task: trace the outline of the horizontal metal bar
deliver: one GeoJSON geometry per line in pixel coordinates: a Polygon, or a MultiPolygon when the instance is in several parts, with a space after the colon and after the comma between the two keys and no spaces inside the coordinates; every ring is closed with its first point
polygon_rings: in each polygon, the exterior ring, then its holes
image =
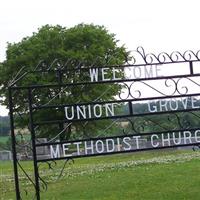
{"type": "Polygon", "coordinates": [[[55,158],[45,159],[37,160],[37,162],[43,162],[59,160],[73,159],[77,158],[92,157],[107,155],[118,154],[126,153],[137,152],[148,151],[152,150],[165,149],[169,149],[178,147],[191,146],[196,146],[200,145],[199,141],[198,143],[184,144],[177,145],[171,146],[167,146],[152,148],[154,147],[150,148],[138,149],[123,151],[110,152],[95,154],[83,155],[73,156],[63,157],[55,158]]]}
{"type": "Polygon", "coordinates": [[[114,119],[119,118],[130,117],[130,115],[120,115],[118,116],[105,117],[97,118],[81,119],[67,120],[69,119],[59,120],[44,121],[36,122],[34,124],[35,126],[42,125],[51,124],[55,124],[64,123],[69,122],[67,123],[73,122],[88,121],[100,120],[107,119],[114,119]]]}
{"type": "Polygon", "coordinates": [[[160,135],[162,134],[176,132],[191,131],[195,131],[200,130],[200,128],[194,128],[192,129],[184,129],[170,130],[155,132],[157,131],[153,132],[143,133],[130,134],[124,135],[120,135],[100,137],[97,138],[93,137],[85,139],[75,140],[62,141],[54,142],[38,143],[36,143],[36,147],[46,146],[55,145],[59,145],[57,144],[61,145],[65,143],[69,143],[82,142],[94,140],[94,141],[97,140],[104,140],[109,139],[122,138],[126,137],[141,136],[148,136],[154,134],[160,135]]]}
{"type": "Polygon", "coordinates": [[[50,73],[48,72],[53,73],[60,71],[61,72],[66,72],[77,71],[81,70],[83,71],[91,69],[95,69],[99,68],[97,69],[108,68],[124,68],[133,67],[146,66],[159,65],[163,65],[174,64],[183,63],[196,62],[200,62],[200,60],[190,60],[186,61],[184,60],[182,61],[167,62],[163,62],[157,63],[159,62],[154,63],[150,63],[136,64],[129,64],[115,65],[111,65],[95,66],[86,67],[80,68],[66,69],[60,68],[62,69],[57,69],[51,70],[53,69],[47,70],[42,70],[28,71],[28,73],[50,73]]]}
{"type": "Polygon", "coordinates": [[[69,122],[67,123],[74,122],[89,121],[109,119],[127,118],[130,117],[139,117],[155,115],[166,114],[185,112],[192,111],[200,111],[200,109],[198,108],[196,109],[192,109],[178,110],[174,110],[157,112],[153,112],[133,114],[129,114],[121,115],[111,116],[96,118],[77,119],[73,119],[69,120],[68,119],[60,120],[54,120],[46,121],[34,122],[35,127],[36,126],[40,125],[55,124],[64,123],[69,122]]]}
{"type": "Polygon", "coordinates": [[[69,106],[77,106],[88,105],[103,104],[122,103],[137,102],[149,100],[154,100],[171,99],[185,97],[189,97],[200,96],[200,93],[196,93],[192,94],[179,95],[175,95],[167,96],[169,95],[163,96],[148,97],[142,98],[128,99],[120,100],[122,99],[117,100],[107,101],[99,101],[83,103],[70,104],[52,105],[46,105],[36,106],[34,105],[33,109],[36,110],[44,109],[57,108],[63,108],[69,106]]]}
{"type": "Polygon", "coordinates": [[[12,86],[12,88],[17,90],[22,89],[38,89],[45,88],[62,87],[68,87],[66,86],[72,87],[82,85],[91,85],[100,84],[117,83],[123,83],[134,81],[134,82],[145,81],[160,80],[184,78],[199,77],[200,77],[200,76],[199,72],[198,74],[192,74],[178,75],[170,76],[154,77],[150,78],[130,79],[111,80],[107,81],[101,81],[95,82],[97,81],[91,82],[92,81],[84,82],[67,83],[65,84],[53,84],[39,85],[21,86],[12,86]]]}

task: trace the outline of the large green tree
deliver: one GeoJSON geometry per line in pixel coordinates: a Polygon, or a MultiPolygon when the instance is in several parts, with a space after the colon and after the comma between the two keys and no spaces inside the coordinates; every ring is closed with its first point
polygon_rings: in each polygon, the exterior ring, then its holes
{"type": "MultiPolygon", "coordinates": [[[[35,33],[31,36],[23,39],[17,43],[8,43],[6,55],[6,59],[2,66],[0,71],[1,79],[1,87],[0,91],[2,96],[6,96],[2,103],[8,106],[8,99],[7,88],[12,81],[18,79],[26,71],[34,71],[37,67],[37,71],[41,68],[50,70],[48,74],[41,71],[41,73],[30,73],[16,83],[16,85],[30,85],[51,83],[55,83],[59,78],[51,70],[55,68],[64,67],[69,71],[62,76],[62,82],[75,82],[88,80],[88,75],[84,73],[84,70],[78,73],[73,72],[72,69],[76,69],[81,67],[81,69],[93,66],[118,65],[124,63],[128,54],[123,46],[119,46],[114,34],[110,34],[104,26],[97,26],[92,24],[88,25],[84,24],[80,24],[72,28],[67,28],[59,26],[60,25],[54,26],[46,25],[42,27],[35,33]]],[[[114,98],[121,88],[119,85],[113,84],[108,85],[98,85],[94,86],[86,85],[83,89],[82,85],[74,87],[60,88],[57,90],[48,89],[44,90],[38,90],[33,94],[35,103],[46,104],[49,99],[52,104],[86,102],[94,101],[98,96],[100,100],[110,100],[114,98]],[[60,89],[62,93],[59,98],[55,98],[60,89]],[[105,91],[107,87],[108,92],[105,91]]],[[[25,120],[20,119],[18,124],[22,127],[28,122],[27,113],[27,92],[22,92],[14,96],[15,107],[15,111],[19,113],[25,120]]],[[[83,130],[86,123],[77,123],[73,125],[74,130],[80,134],[91,134],[96,130],[105,127],[105,122],[99,123],[97,125],[94,121],[87,129],[87,133],[83,130]]],[[[53,120],[54,118],[63,119],[65,113],[46,109],[39,112],[35,116],[39,119],[53,120]]],[[[51,128],[43,126],[46,128],[41,129],[40,134],[46,136],[54,135],[57,127],[53,126],[51,128]]],[[[66,130],[65,135],[69,135],[71,132],[71,125],[70,130],[66,130]]],[[[65,125],[60,124],[60,128],[65,125]]],[[[121,72],[117,72],[122,76],[121,72]]]]}

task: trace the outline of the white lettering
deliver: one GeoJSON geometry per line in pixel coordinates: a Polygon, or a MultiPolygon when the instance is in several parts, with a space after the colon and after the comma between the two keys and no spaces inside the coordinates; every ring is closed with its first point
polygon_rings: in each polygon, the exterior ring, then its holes
{"type": "Polygon", "coordinates": [[[187,109],[188,99],[189,98],[182,99],[181,97],[182,106],[183,104],[184,109],[187,109]],[[184,102],[184,100],[185,100],[185,101],[184,102]]]}
{"type": "Polygon", "coordinates": [[[104,151],[104,144],[102,140],[97,140],[95,145],[96,147],[97,154],[98,153],[103,153],[104,151]]]}
{"type": "Polygon", "coordinates": [[[76,145],[77,153],[77,155],[80,155],[80,144],[82,144],[82,142],[75,142],[72,144],[76,145]]]}
{"type": "Polygon", "coordinates": [[[108,74],[107,72],[105,71],[110,69],[109,68],[102,68],[102,80],[105,81],[109,81],[111,79],[109,78],[104,77],[108,74]]]}
{"type": "Polygon", "coordinates": [[[161,65],[157,65],[155,66],[156,72],[156,77],[160,77],[162,76],[158,73],[162,70],[159,68],[161,65]]]}
{"type": "Polygon", "coordinates": [[[131,150],[131,146],[129,142],[130,142],[131,138],[129,137],[124,137],[123,139],[123,143],[128,147],[125,147],[125,145],[123,149],[127,151],[127,150],[131,150]]]}
{"type": "Polygon", "coordinates": [[[130,71],[126,73],[126,79],[131,79],[132,78],[131,74],[132,68],[129,67],[124,69],[130,71]]]}
{"type": "Polygon", "coordinates": [[[97,119],[98,118],[102,116],[102,106],[98,104],[96,104],[96,106],[95,104],[93,108],[94,110],[94,115],[97,119]]]}
{"type": "Polygon", "coordinates": [[[120,73],[119,69],[114,68],[112,69],[113,75],[113,80],[120,80],[121,78],[120,77],[116,77],[117,73],[120,74],[120,73]]]}
{"type": "Polygon", "coordinates": [[[200,130],[196,130],[195,133],[195,138],[196,142],[200,142],[200,135],[197,134],[200,134],[200,130]]]}
{"type": "Polygon", "coordinates": [[[89,146],[85,140],[84,144],[85,148],[85,153],[86,155],[90,153],[88,153],[89,149],[91,152],[91,154],[95,154],[94,153],[93,141],[89,141],[90,143],[90,144],[89,146]]]}
{"type": "Polygon", "coordinates": [[[145,66],[145,65],[143,66],[125,67],[124,69],[114,68],[116,67],[110,68],[90,68],[89,71],[90,78],[91,82],[98,82],[100,79],[100,74],[101,76],[101,80],[103,81],[116,80],[120,80],[124,78],[125,75],[126,79],[136,78],[136,79],[140,78],[144,78],[161,77],[160,73],[161,69],[160,70],[160,65],[153,65],[145,66]],[[101,71],[101,75],[100,73],[101,71]]]}
{"type": "Polygon", "coordinates": [[[136,78],[141,78],[141,72],[142,74],[141,69],[139,66],[134,66],[133,71],[135,79],[136,78]]]}
{"type": "Polygon", "coordinates": [[[148,103],[148,108],[149,112],[157,112],[157,108],[156,105],[152,105],[151,107],[151,103],[154,103],[149,101],[148,101],[147,105],[148,103]],[[153,108],[153,109],[152,110],[152,108],[153,108]]]}
{"type": "Polygon", "coordinates": [[[136,148],[139,149],[139,138],[141,138],[141,136],[133,136],[133,139],[137,140],[136,141],[136,148]]]}
{"type": "Polygon", "coordinates": [[[181,132],[178,132],[178,138],[176,138],[177,133],[173,132],[173,141],[175,145],[177,145],[181,144],[181,132]],[[178,141],[175,140],[179,139],[178,140],[178,141]]]}
{"type": "Polygon", "coordinates": [[[198,105],[194,105],[197,103],[197,99],[193,97],[191,97],[191,102],[193,110],[194,109],[200,108],[198,105]]]}
{"type": "Polygon", "coordinates": [[[114,104],[113,103],[111,104],[105,104],[106,117],[107,116],[115,116],[114,108],[114,104]]]}
{"type": "MultiPolygon", "coordinates": [[[[81,141],[69,143],[63,143],[55,145],[50,145],[50,154],[51,158],[69,157],[73,155],[69,153],[70,146],[73,145],[71,149],[75,148],[77,153],[76,155],[78,156],[84,154],[82,155],[87,155],[107,153],[114,152],[129,151],[137,149],[142,150],[148,149],[149,147],[147,139],[145,135],[139,135],[137,136],[130,136],[132,137],[127,136],[114,138],[110,138],[98,139],[94,141],[93,140],[87,141],[81,141]],[[83,144],[83,146],[84,152],[81,152],[81,148],[83,144]],[[139,145],[141,145],[140,141],[142,141],[142,146],[139,145]]],[[[185,144],[185,145],[190,144],[191,146],[192,142],[200,143],[200,130],[195,130],[197,131],[183,131],[163,133],[158,135],[159,134],[152,134],[150,140],[151,148],[168,147],[173,146],[185,144]]]]}
{"type": "Polygon", "coordinates": [[[98,68],[93,68],[91,69],[90,70],[90,74],[91,82],[92,82],[96,81],[97,83],[98,79],[98,68]]]}
{"type": "Polygon", "coordinates": [[[114,144],[114,140],[112,139],[108,139],[107,138],[106,143],[107,152],[113,152],[115,148],[114,144]]]}
{"type": "Polygon", "coordinates": [[[167,106],[167,101],[163,100],[165,101],[160,100],[159,102],[160,106],[160,111],[164,111],[168,111],[167,106]],[[165,110],[163,110],[163,109],[164,109],[165,110]]]}
{"type": "Polygon", "coordinates": [[[151,145],[154,147],[158,147],[159,146],[159,142],[158,141],[154,142],[154,138],[156,138],[158,140],[159,139],[158,135],[153,134],[151,137],[151,145]]]}
{"type": "Polygon", "coordinates": [[[144,66],[145,78],[149,78],[153,77],[153,69],[152,65],[148,66],[144,66]],[[149,68],[149,69],[148,70],[148,68],[149,68]]]}
{"type": "Polygon", "coordinates": [[[192,135],[190,131],[185,131],[183,132],[184,138],[184,144],[187,144],[187,140],[189,140],[189,143],[192,143],[191,138],[192,135]]]}
{"type": "Polygon", "coordinates": [[[120,139],[121,138],[117,138],[117,151],[120,151],[121,150],[120,139]]]}
{"type": "Polygon", "coordinates": [[[60,150],[59,145],[56,145],[56,149],[54,151],[54,148],[51,144],[50,146],[50,152],[51,158],[59,158],[60,156],[60,150]]]}
{"type": "Polygon", "coordinates": [[[169,103],[170,109],[173,110],[177,110],[178,108],[178,102],[176,100],[172,101],[174,100],[170,100],[169,103]]]}
{"type": "Polygon", "coordinates": [[[106,104],[100,104],[90,105],[85,105],[65,107],[65,115],[68,120],[77,119],[89,119],[94,117],[99,118],[103,116],[101,115],[105,115],[106,117],[115,116],[115,105],[117,105],[117,103],[108,103],[106,104]]]}
{"type": "Polygon", "coordinates": [[[77,112],[77,118],[80,119],[83,117],[85,120],[86,118],[86,109],[85,105],[81,106],[77,106],[76,108],[77,112]],[[81,110],[81,108],[82,108],[82,109],[81,110]]]}
{"type": "Polygon", "coordinates": [[[72,144],[70,143],[65,143],[62,145],[63,151],[63,155],[64,157],[71,156],[71,154],[67,154],[68,149],[69,150],[68,146],[72,144]]]}
{"type": "Polygon", "coordinates": [[[166,146],[170,146],[170,134],[168,132],[167,137],[168,138],[164,138],[164,134],[161,135],[162,139],[162,146],[165,146],[165,145],[165,141],[166,142],[169,144],[167,145],[166,146]]]}
{"type": "Polygon", "coordinates": [[[74,107],[73,106],[69,106],[71,107],[71,118],[69,115],[68,111],[69,107],[65,107],[65,115],[68,120],[70,120],[74,118],[74,107]]]}
{"type": "Polygon", "coordinates": [[[88,105],[88,117],[91,118],[92,118],[91,109],[91,105],[88,105]]]}

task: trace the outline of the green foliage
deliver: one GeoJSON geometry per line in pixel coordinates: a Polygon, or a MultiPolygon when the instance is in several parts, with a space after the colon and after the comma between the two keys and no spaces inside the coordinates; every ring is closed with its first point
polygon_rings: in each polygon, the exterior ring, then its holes
{"type": "MultiPolygon", "coordinates": [[[[2,82],[5,86],[14,74],[24,66],[28,69],[34,69],[41,60],[43,60],[48,64],[52,63],[56,59],[67,60],[68,58],[73,59],[79,61],[85,61],[85,65],[89,66],[96,61],[97,57],[99,58],[96,65],[101,65],[105,63],[105,59],[109,60],[108,64],[110,65],[118,63],[123,63],[124,59],[125,59],[124,55],[127,54],[124,47],[118,47],[117,42],[113,34],[109,34],[105,27],[92,25],[80,24],[72,28],[67,29],[60,26],[51,26],[47,25],[40,28],[38,32],[29,37],[24,38],[21,42],[13,44],[9,43],[7,49],[7,58],[2,67],[1,73],[5,75],[2,82]]],[[[37,81],[37,79],[33,80],[36,77],[30,77],[33,79],[28,81],[32,82],[37,81]]],[[[68,66],[71,67],[76,67],[74,66],[68,66]]]]}
{"type": "MultiPolygon", "coordinates": [[[[3,104],[8,106],[8,99],[7,88],[10,82],[17,73],[21,74],[25,71],[29,70],[34,70],[41,60],[45,61],[42,65],[47,68],[57,59],[60,65],[69,60],[69,59],[74,62],[68,62],[67,69],[75,69],[81,62],[83,68],[90,67],[95,63],[95,66],[114,65],[123,64],[127,58],[128,54],[123,46],[119,47],[117,45],[117,41],[114,34],[110,34],[106,28],[102,26],[80,24],[76,26],[68,29],[59,25],[55,26],[46,25],[42,27],[35,33],[31,36],[23,39],[19,43],[8,44],[6,55],[7,55],[6,60],[0,68],[1,81],[0,79],[1,88],[0,91],[1,95],[6,97],[2,102],[3,104]],[[23,67],[24,70],[20,71],[23,67]]],[[[73,87],[73,86],[65,88],[60,98],[54,98],[59,91],[54,89],[38,90],[33,94],[33,103],[45,104],[49,100],[53,98],[52,104],[75,103],[79,101],[84,102],[89,102],[94,100],[98,97],[100,97],[107,87],[110,91],[106,93],[99,100],[112,100],[121,89],[120,85],[110,84],[106,86],[102,84],[94,87],[87,85],[83,88],[80,86],[73,87]]],[[[57,76],[53,73],[45,74],[41,73],[37,74],[30,73],[22,81],[18,81],[15,85],[32,85],[39,84],[54,83],[58,81],[57,76]]],[[[29,122],[26,115],[28,110],[27,101],[27,91],[22,91],[13,97],[13,102],[15,102],[16,112],[21,113],[24,119],[18,118],[17,126],[24,127],[29,122]]],[[[39,122],[42,119],[48,120],[55,119],[64,119],[64,110],[43,110],[34,115],[39,122]]],[[[62,76],[62,81],[69,83],[79,81],[86,81],[89,77],[83,73],[73,73],[72,71],[62,76]]],[[[64,124],[60,124],[55,128],[41,128],[40,134],[43,136],[48,136],[55,135],[58,131],[59,128],[64,127],[64,124]]],[[[90,126],[88,130],[98,130],[98,125],[94,123],[90,126]]],[[[83,126],[81,123],[77,123],[73,130],[79,130],[83,126]]],[[[68,129],[66,134],[70,135],[71,129],[68,129]]],[[[107,126],[105,122],[103,126],[107,126]]],[[[99,126],[102,127],[101,122],[99,126]]]]}
{"type": "Polygon", "coordinates": [[[0,150],[10,150],[11,146],[9,142],[9,136],[8,136],[10,132],[10,123],[9,118],[8,116],[2,117],[4,116],[0,116],[0,150]]]}
{"type": "Polygon", "coordinates": [[[0,150],[11,150],[11,137],[9,136],[0,136],[0,150]]]}
{"type": "MultiPolygon", "coordinates": [[[[177,105],[178,103],[177,109],[178,107],[177,112],[165,113],[164,112],[165,110],[161,111],[159,114],[153,113],[154,115],[141,116],[139,117],[129,118],[132,122],[134,126],[134,130],[137,132],[141,133],[148,132],[156,132],[169,131],[171,130],[172,132],[176,130],[183,129],[189,129],[198,128],[200,124],[199,122],[200,116],[200,112],[197,110],[192,111],[188,111],[183,108],[183,105],[180,100],[177,100],[177,105]],[[181,113],[180,110],[184,110],[181,113]]],[[[148,108],[147,103],[137,103],[133,104],[134,113],[137,114],[149,113],[150,112],[148,108]]],[[[124,106],[124,113],[128,112],[128,104],[124,106]]],[[[159,101],[155,101],[155,107],[159,109],[159,101]]],[[[169,100],[164,101],[168,104],[169,104],[170,100],[169,100]]],[[[200,101],[198,98],[197,101],[197,105],[198,103],[199,105],[200,101]]],[[[188,110],[193,108],[188,106],[188,110]]],[[[129,125],[129,129],[133,128],[133,127],[129,125]]],[[[170,107],[168,111],[172,111],[170,109],[170,107]]]]}

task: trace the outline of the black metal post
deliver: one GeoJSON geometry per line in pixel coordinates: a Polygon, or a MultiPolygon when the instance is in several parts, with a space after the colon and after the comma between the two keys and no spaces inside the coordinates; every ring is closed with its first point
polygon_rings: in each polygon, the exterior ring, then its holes
{"type": "Polygon", "coordinates": [[[40,191],[39,178],[39,174],[37,162],[36,144],[35,129],[34,130],[33,116],[32,99],[32,89],[29,88],[28,91],[28,95],[29,111],[30,126],[31,134],[32,148],[34,169],[35,181],[35,188],[36,196],[37,200],[40,200],[40,191]]]}
{"type": "Polygon", "coordinates": [[[129,113],[131,117],[133,114],[133,106],[132,108],[133,104],[132,106],[132,101],[130,101],[128,102],[129,108],[129,113]]]}
{"type": "Polygon", "coordinates": [[[13,109],[12,92],[12,88],[10,87],[8,88],[9,96],[9,109],[10,121],[11,135],[12,147],[13,161],[14,173],[15,183],[16,199],[19,200],[21,199],[20,194],[19,181],[18,174],[17,157],[16,144],[16,140],[14,130],[14,124],[13,109]]]}
{"type": "Polygon", "coordinates": [[[190,70],[190,74],[193,75],[194,74],[193,67],[193,62],[191,60],[189,63],[190,70]]]}

